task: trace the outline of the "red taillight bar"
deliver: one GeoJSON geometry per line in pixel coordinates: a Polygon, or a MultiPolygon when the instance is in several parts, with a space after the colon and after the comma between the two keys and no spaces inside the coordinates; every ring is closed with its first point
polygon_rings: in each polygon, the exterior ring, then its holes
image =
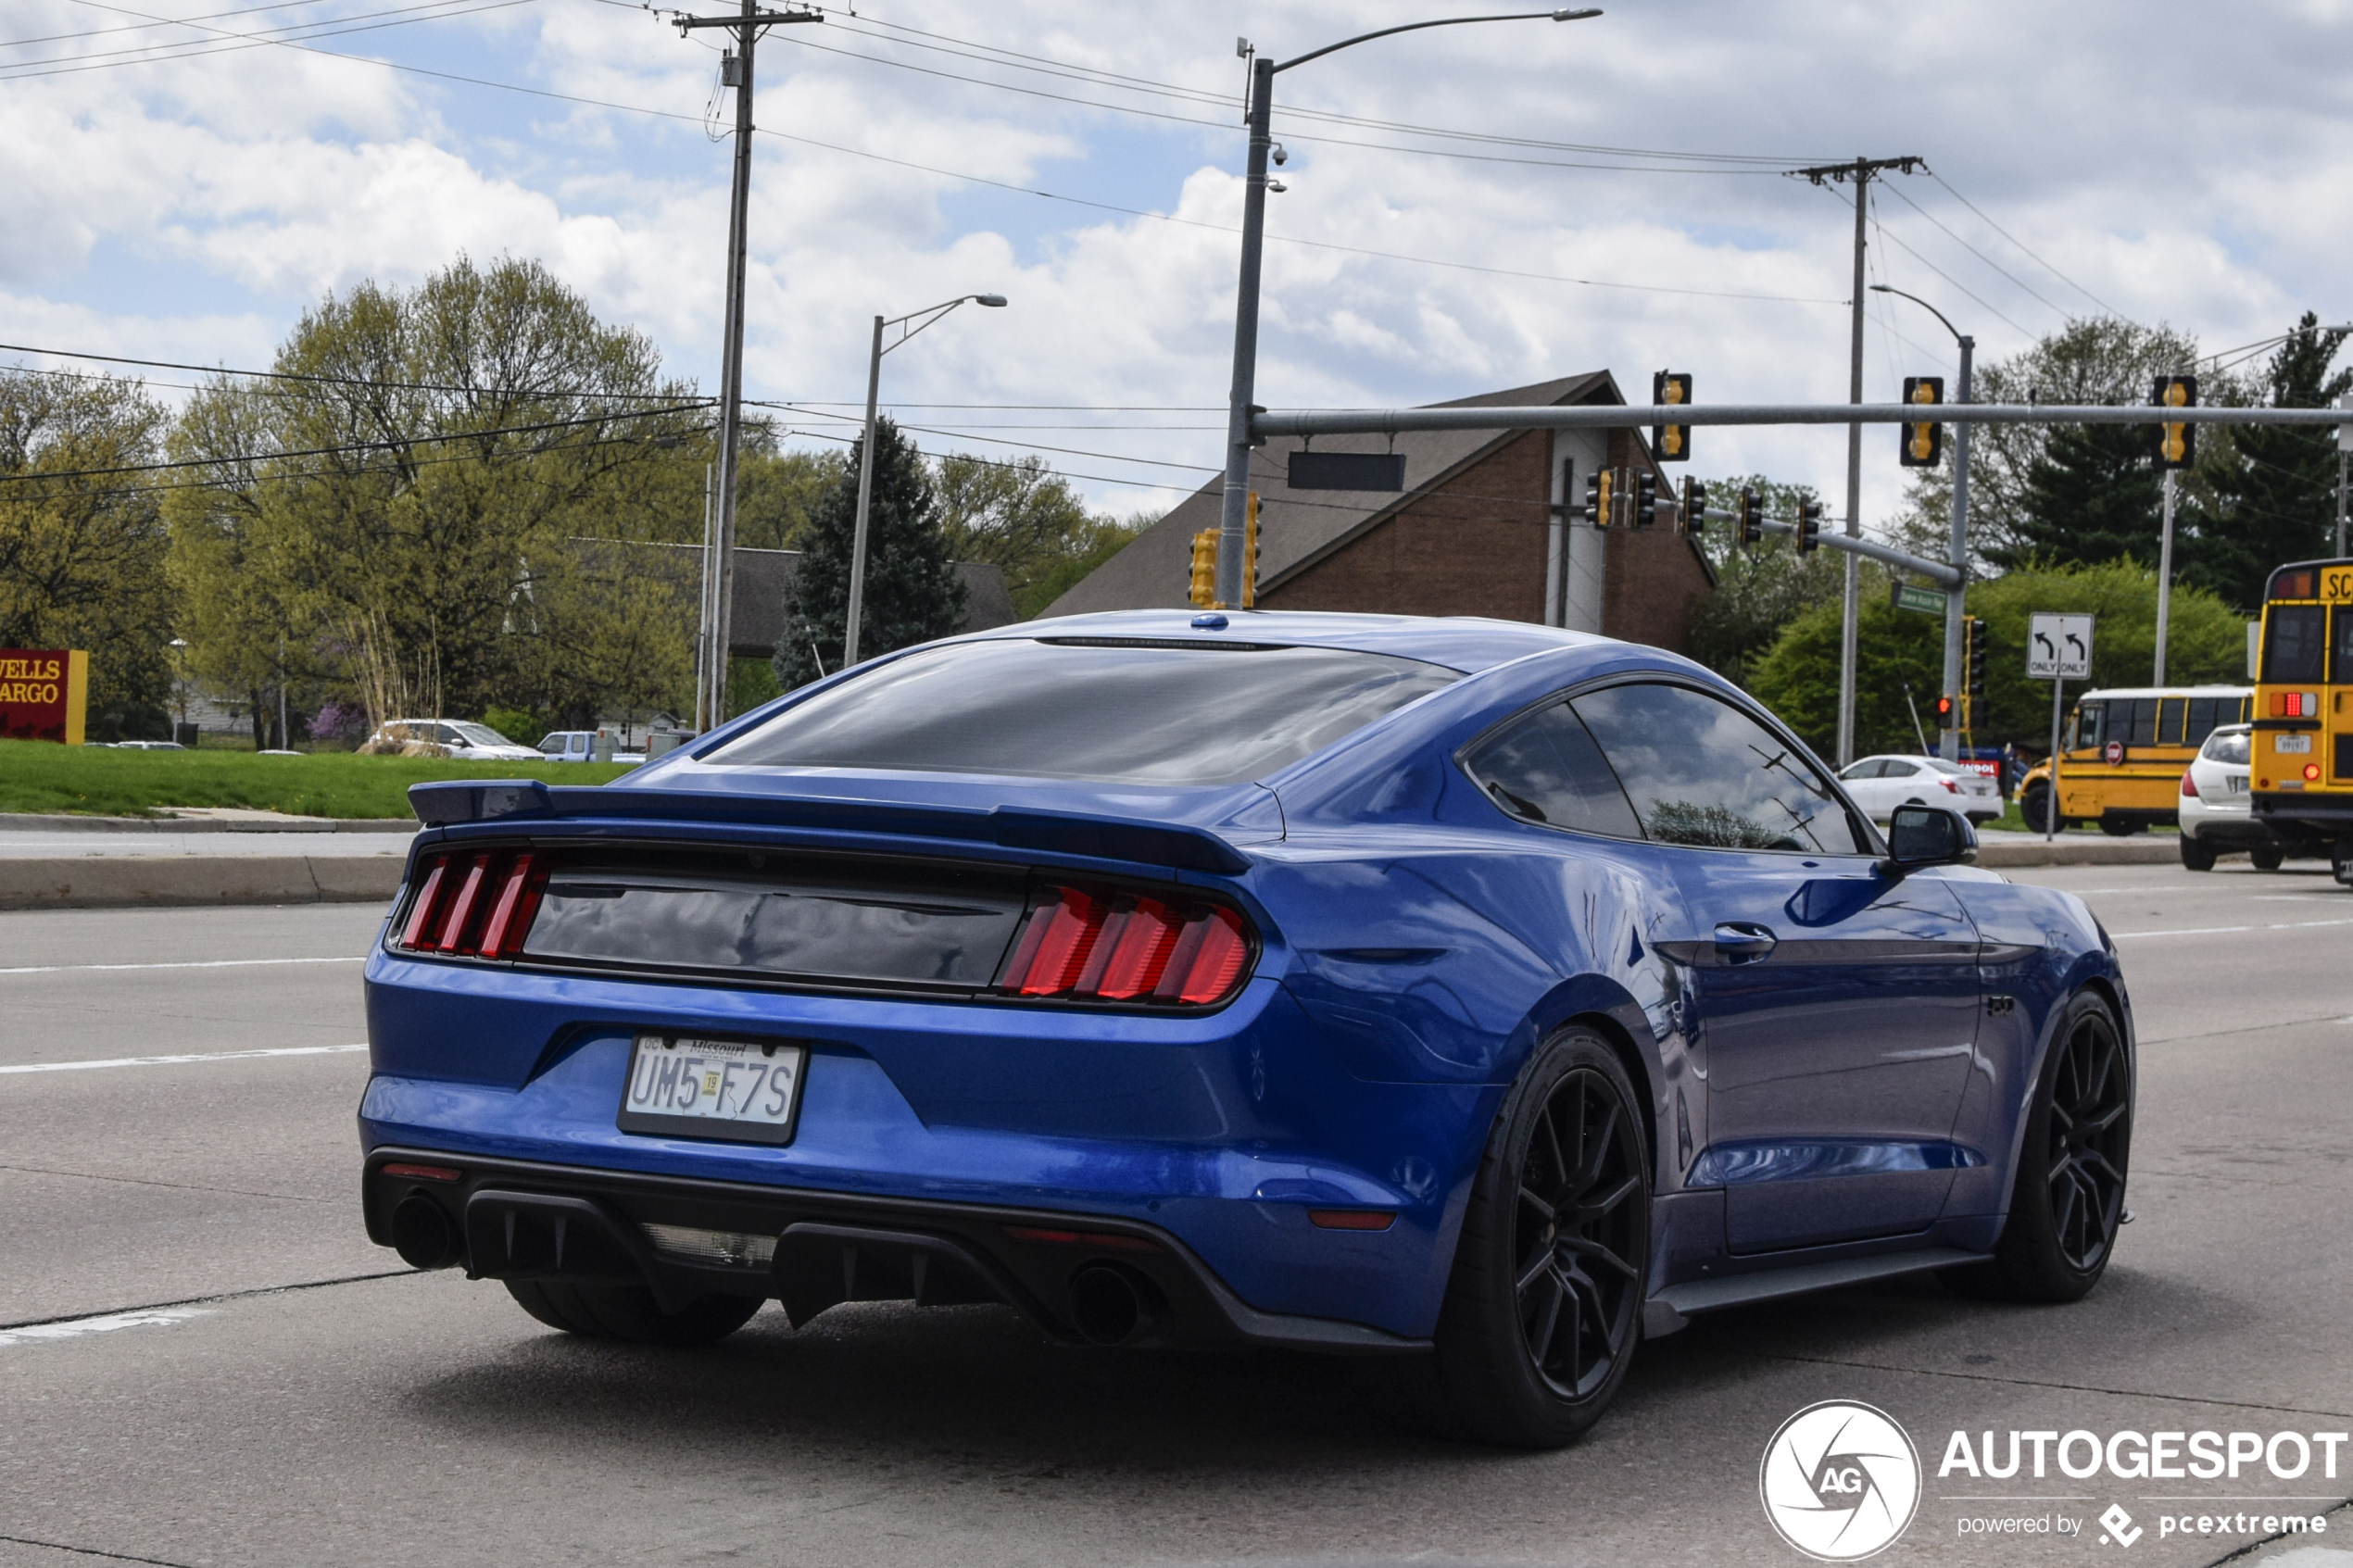
{"type": "Polygon", "coordinates": [[[470,856],[436,856],[427,863],[428,869],[396,946],[405,950],[505,960],[519,957],[547,882],[547,868],[531,853],[493,853],[470,856]]]}
{"type": "Polygon", "coordinates": [[[1026,997],[1202,1005],[1225,1000],[1239,980],[1249,958],[1250,939],[1244,921],[1235,910],[1217,905],[1176,906],[1147,896],[1057,886],[1047,888],[1026,921],[1000,982],[1000,992],[1026,997]]]}

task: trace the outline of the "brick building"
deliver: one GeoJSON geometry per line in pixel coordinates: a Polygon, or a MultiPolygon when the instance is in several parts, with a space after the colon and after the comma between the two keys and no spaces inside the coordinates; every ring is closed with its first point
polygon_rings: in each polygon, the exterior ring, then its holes
{"type": "MultiPolygon", "coordinates": [[[[1582,503],[1585,480],[1596,465],[1654,468],[1641,427],[1604,431],[1457,431],[1313,438],[1314,451],[1398,452],[1405,458],[1405,490],[1399,494],[1290,490],[1289,456],[1307,444],[1294,438],[1272,440],[1252,455],[1252,484],[1261,495],[1260,606],[1269,608],[1485,616],[1562,626],[1680,649],[1695,603],[1713,588],[1714,576],[1695,544],[1669,529],[1602,531],[1561,521],[1555,506],[1582,503]]],[[[1048,616],[1135,608],[1180,608],[1187,603],[1191,537],[1219,523],[1222,481],[1213,481],[1049,607],[1048,616]]],[[[1625,404],[1610,374],[1595,372],[1465,398],[1441,407],[1625,404]]],[[[1629,415],[1647,422],[1648,407],[1629,415]]]]}

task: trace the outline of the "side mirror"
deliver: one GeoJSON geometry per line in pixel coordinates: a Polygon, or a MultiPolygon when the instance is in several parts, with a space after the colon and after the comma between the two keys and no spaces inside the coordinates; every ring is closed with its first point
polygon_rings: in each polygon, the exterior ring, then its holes
{"type": "Polygon", "coordinates": [[[1887,839],[1891,854],[1881,869],[1894,875],[1930,865],[1973,863],[1979,847],[1975,831],[1962,813],[1941,806],[1904,805],[1892,811],[1887,839]]]}

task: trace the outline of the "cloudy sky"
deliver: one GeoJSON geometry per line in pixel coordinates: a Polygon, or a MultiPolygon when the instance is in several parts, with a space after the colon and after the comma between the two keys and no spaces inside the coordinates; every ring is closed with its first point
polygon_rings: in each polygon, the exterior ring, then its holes
{"type": "MultiPolygon", "coordinates": [[[[1932,300],[1994,358],[2077,316],[2108,310],[2183,328],[2212,350],[2276,334],[2307,307],[2335,322],[2353,314],[2353,0],[2264,0],[2263,4],[1617,0],[1599,20],[1466,25],[1365,44],[1280,76],[1276,134],[1291,154],[1271,207],[1260,401],[1276,408],[1428,402],[1600,368],[1643,401],[1655,369],[1692,371],[1703,400],[1842,400],[1846,391],[1852,207],[1783,169],[1812,161],[1919,154],[1928,172],[1891,179],[1872,202],[1871,277],[1932,300]]],[[[459,255],[535,257],[708,389],[717,383],[728,168],[715,32],[686,37],[625,0],[0,0],[0,361],[71,366],[24,347],[261,367],[304,307],[362,279],[414,282],[459,255]]],[[[963,310],[886,362],[886,395],[931,449],[1044,453],[1105,510],[1158,509],[1215,465],[1229,360],[1241,158],[1239,34],[1280,60],[1373,27],[1495,8],[1457,0],[1150,5],[1114,0],[885,0],[772,32],[761,49],[747,395],[797,403],[796,440],[821,445],[862,398],[870,319],[979,290],[1011,295],[1006,311],[963,310]]],[[[1843,433],[1699,432],[1694,472],[1763,471],[1841,492],[1843,433]]],[[[1866,395],[1892,399],[1904,374],[1951,372],[1951,341],[1924,310],[1872,295],[1866,395]]],[[[1899,497],[1893,433],[1867,433],[1866,522],[1899,497]]]]}

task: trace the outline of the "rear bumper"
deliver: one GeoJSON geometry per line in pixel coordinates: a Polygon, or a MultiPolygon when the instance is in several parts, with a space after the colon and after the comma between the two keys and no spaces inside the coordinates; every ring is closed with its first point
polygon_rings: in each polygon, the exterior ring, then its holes
{"type": "Polygon", "coordinates": [[[1245,1304],[1199,1256],[1165,1229],[1104,1215],[839,1193],[599,1170],[388,1144],[371,1150],[363,1170],[363,1210],[371,1240],[395,1245],[394,1210],[420,1198],[440,1210],[456,1261],[472,1277],[590,1285],[645,1284],[668,1306],[711,1293],[778,1298],[796,1325],[842,1300],[908,1300],[929,1306],[1001,1300],[1060,1339],[1114,1342],[1101,1332],[1081,1332],[1088,1314],[1074,1301],[1073,1282],[1088,1270],[1109,1270],[1126,1283],[1142,1308],[1122,1343],[1252,1344],[1348,1354],[1416,1353],[1429,1344],[1355,1323],[1263,1311],[1245,1304]],[[753,1247],[713,1245],[691,1254],[677,1245],[680,1229],[755,1242],[753,1247]],[[386,1173],[386,1166],[427,1166],[458,1172],[454,1182],[386,1173]]]}
{"type": "Polygon", "coordinates": [[[2271,824],[2284,836],[2326,839],[2353,835],[2353,797],[2337,791],[2324,794],[2274,791],[2256,793],[2251,799],[2254,819],[2271,824]]]}

